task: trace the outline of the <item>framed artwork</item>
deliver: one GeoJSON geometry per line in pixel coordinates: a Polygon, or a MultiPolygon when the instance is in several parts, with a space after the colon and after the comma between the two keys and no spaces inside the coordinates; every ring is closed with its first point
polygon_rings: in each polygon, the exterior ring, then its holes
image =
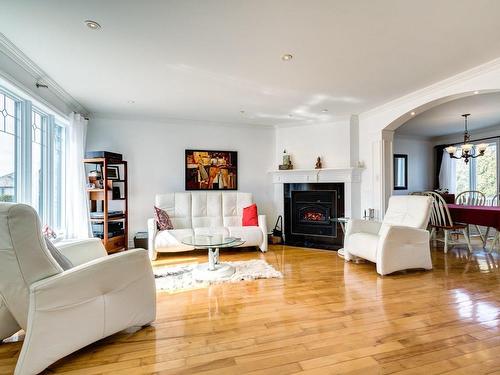
{"type": "Polygon", "coordinates": [[[199,150],[185,150],[185,190],[237,190],[237,151],[221,151],[199,150]]]}
{"type": "Polygon", "coordinates": [[[107,179],[112,180],[119,180],[120,178],[119,167],[117,166],[108,166],[107,169],[107,179]]]}

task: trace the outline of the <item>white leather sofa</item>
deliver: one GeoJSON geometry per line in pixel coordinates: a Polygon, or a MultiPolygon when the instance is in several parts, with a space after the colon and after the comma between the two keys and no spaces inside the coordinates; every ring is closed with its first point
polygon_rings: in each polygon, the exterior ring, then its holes
{"type": "Polygon", "coordinates": [[[136,249],[108,256],[100,240],[94,239],[65,244],[59,249],[74,266],[64,271],[49,251],[41,234],[41,228],[37,213],[32,207],[22,204],[0,203],[0,341],[22,329],[26,332],[14,375],[36,375],[56,361],[79,349],[103,338],[130,327],[147,325],[156,318],[156,295],[154,277],[146,249],[136,249]]]}
{"type": "Polygon", "coordinates": [[[344,247],[346,261],[352,260],[358,257],[376,263],[377,272],[381,275],[386,275],[401,270],[421,268],[428,270],[432,269],[432,265],[430,253],[429,233],[426,229],[429,221],[431,209],[432,198],[425,196],[391,196],[383,222],[360,220],[351,220],[347,223],[344,247]]]}
{"type": "Polygon", "coordinates": [[[166,211],[171,219],[174,229],[158,231],[155,220],[148,219],[148,247],[150,259],[155,260],[158,252],[173,252],[193,250],[193,247],[182,244],[182,239],[194,235],[218,234],[226,236],[239,237],[246,242],[241,246],[258,246],[262,252],[266,252],[268,246],[266,220],[265,215],[258,215],[258,226],[242,226],[242,213],[244,208],[253,204],[252,194],[240,192],[173,192],[175,193],[157,194],[155,200],[155,206],[166,211]]]}

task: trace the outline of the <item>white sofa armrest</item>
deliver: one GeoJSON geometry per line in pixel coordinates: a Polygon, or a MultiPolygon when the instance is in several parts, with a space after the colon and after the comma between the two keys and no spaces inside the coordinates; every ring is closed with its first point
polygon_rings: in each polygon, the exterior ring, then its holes
{"type": "Polygon", "coordinates": [[[150,260],[156,260],[157,254],[157,252],[155,248],[155,238],[158,232],[158,231],[155,218],[150,218],[147,220],[148,234],[148,252],[150,260]]]}
{"type": "Polygon", "coordinates": [[[381,275],[386,275],[401,270],[416,268],[422,268],[428,270],[432,269],[432,265],[429,240],[429,233],[427,230],[403,226],[387,226],[381,231],[377,251],[377,272],[381,275]]]}
{"type": "Polygon", "coordinates": [[[364,233],[377,234],[380,230],[382,223],[377,221],[364,220],[360,219],[352,219],[347,222],[346,228],[346,234],[345,232],[346,239],[350,235],[356,233],[364,233]]]}
{"type": "Polygon", "coordinates": [[[357,233],[366,233],[376,235],[379,233],[382,223],[380,222],[367,220],[357,219],[352,219],[347,222],[345,229],[344,244],[344,260],[349,261],[356,259],[356,256],[350,253],[350,237],[357,233]]]}
{"type": "Polygon", "coordinates": [[[57,360],[91,343],[132,326],[142,326],[150,323],[155,319],[156,307],[155,282],[150,262],[146,250],[136,249],[100,258],[34,283],[30,287],[30,298],[26,336],[18,362],[15,374],[33,374],[38,373],[57,360]]]}
{"type": "Polygon", "coordinates": [[[267,230],[266,215],[258,215],[258,225],[261,230],[263,234],[263,241],[261,245],[259,247],[262,252],[267,252],[268,248],[268,235],[267,230]]]}
{"type": "Polygon", "coordinates": [[[76,266],[80,265],[99,258],[107,256],[107,251],[99,238],[91,238],[89,239],[61,241],[54,244],[61,253],[70,260],[73,265],[76,266]]]}

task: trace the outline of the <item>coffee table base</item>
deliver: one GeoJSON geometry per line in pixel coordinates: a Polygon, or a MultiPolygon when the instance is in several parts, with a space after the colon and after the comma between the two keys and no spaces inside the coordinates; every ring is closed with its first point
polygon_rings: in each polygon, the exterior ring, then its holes
{"type": "Polygon", "coordinates": [[[211,281],[215,280],[228,278],[232,276],[235,272],[235,268],[225,263],[221,263],[215,264],[214,269],[210,271],[210,267],[209,263],[204,263],[195,267],[193,271],[193,279],[200,281],[211,281]]]}

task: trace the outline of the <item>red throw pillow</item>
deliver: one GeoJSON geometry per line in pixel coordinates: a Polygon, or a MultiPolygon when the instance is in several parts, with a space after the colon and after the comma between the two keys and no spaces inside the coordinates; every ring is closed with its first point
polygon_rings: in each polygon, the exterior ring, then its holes
{"type": "Polygon", "coordinates": [[[167,212],[155,206],[154,209],[155,219],[158,230],[170,230],[174,229],[173,225],[167,212]]]}
{"type": "Polygon", "coordinates": [[[258,226],[258,216],[257,205],[255,204],[251,204],[253,205],[244,208],[243,210],[242,221],[242,225],[245,226],[258,226]]]}

